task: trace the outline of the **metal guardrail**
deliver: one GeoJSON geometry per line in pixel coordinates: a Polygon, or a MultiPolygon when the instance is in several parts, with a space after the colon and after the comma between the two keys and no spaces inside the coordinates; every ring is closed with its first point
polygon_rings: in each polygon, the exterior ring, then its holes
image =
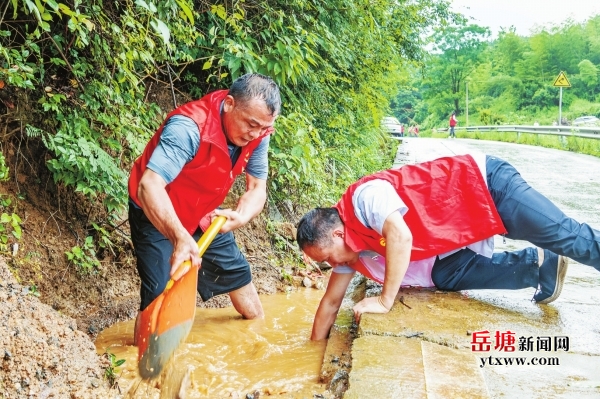
{"type": "MultiPolygon", "coordinates": [[[[525,133],[560,136],[569,136],[593,139],[600,139],[600,127],[553,126],[535,126],[499,125],[497,126],[483,126],[461,127],[455,127],[455,132],[465,131],[468,132],[488,132],[492,131],[525,133]]],[[[437,129],[438,132],[447,132],[449,128],[444,128],[442,129],[437,129]]]]}

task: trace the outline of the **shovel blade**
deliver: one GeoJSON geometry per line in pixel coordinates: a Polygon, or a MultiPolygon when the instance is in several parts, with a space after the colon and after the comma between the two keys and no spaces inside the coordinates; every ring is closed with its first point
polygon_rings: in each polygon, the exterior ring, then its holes
{"type": "MultiPolygon", "coordinates": [[[[140,376],[144,379],[151,379],[159,376],[179,346],[187,337],[193,324],[196,308],[196,298],[198,271],[196,267],[191,267],[188,272],[177,281],[170,280],[162,294],[154,300],[140,313],[135,335],[135,341],[138,346],[138,368],[140,376]]],[[[203,255],[205,251],[227,220],[225,216],[217,216],[198,242],[199,256],[203,255]]]]}
{"type": "Polygon", "coordinates": [[[172,286],[153,301],[140,315],[140,322],[136,338],[138,345],[139,374],[144,379],[151,379],[159,376],[179,346],[187,337],[191,329],[194,319],[196,307],[197,273],[197,268],[192,268],[183,277],[174,282],[172,286]]]}

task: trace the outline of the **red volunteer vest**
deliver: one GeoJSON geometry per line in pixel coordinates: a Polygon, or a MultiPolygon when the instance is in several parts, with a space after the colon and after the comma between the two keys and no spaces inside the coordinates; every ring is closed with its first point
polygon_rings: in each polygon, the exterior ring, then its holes
{"type": "MultiPolygon", "coordinates": [[[[437,159],[432,161],[380,172],[362,178],[350,186],[335,206],[345,226],[345,242],[354,251],[373,250],[385,257],[385,239],[374,230],[365,227],[355,216],[352,198],[355,191],[361,184],[374,179],[381,179],[390,182],[409,209],[403,217],[412,233],[413,239],[411,261],[421,260],[451,251],[482,240],[497,234],[507,233],[505,229],[477,165],[470,155],[464,155],[437,159]]],[[[359,260],[353,267],[366,276],[371,276],[359,260]]]]}
{"type": "MultiPolygon", "coordinates": [[[[147,145],[142,155],[135,160],[128,183],[129,195],[136,204],[141,207],[137,194],[139,182],[145,170],[151,156],[158,143],[166,120],[174,115],[183,115],[192,119],[198,126],[200,137],[200,147],[195,157],[185,165],[179,175],[165,187],[177,215],[182,224],[191,234],[197,229],[201,220],[209,213],[221,205],[229,191],[236,177],[243,172],[252,152],[259,145],[262,138],[272,133],[274,129],[268,129],[266,133],[243,147],[235,165],[232,165],[227,145],[226,137],[222,129],[220,113],[222,100],[228,95],[228,90],[220,90],[208,94],[200,99],[185,104],[177,108],[169,114],[147,145]]],[[[206,229],[210,221],[202,220],[202,230],[206,229]]]]}

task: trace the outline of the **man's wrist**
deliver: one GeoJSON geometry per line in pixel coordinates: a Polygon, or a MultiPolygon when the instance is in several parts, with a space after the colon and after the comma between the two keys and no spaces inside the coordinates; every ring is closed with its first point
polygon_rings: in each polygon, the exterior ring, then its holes
{"type": "Polygon", "coordinates": [[[395,298],[392,298],[391,300],[387,298],[382,295],[381,295],[378,297],[378,301],[380,305],[389,311],[392,308],[394,301],[395,298]]]}

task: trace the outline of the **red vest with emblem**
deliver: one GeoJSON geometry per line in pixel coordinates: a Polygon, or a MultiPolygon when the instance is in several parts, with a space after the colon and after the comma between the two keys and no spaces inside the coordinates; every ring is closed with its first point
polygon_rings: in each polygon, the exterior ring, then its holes
{"type": "MultiPolygon", "coordinates": [[[[408,208],[408,212],[404,215],[404,219],[411,231],[413,239],[410,261],[421,260],[448,252],[499,234],[506,233],[505,229],[478,167],[472,156],[464,155],[437,159],[432,161],[379,172],[362,178],[350,186],[335,206],[345,226],[345,242],[354,251],[372,250],[385,257],[385,239],[374,230],[366,227],[355,216],[352,200],[353,194],[360,185],[370,180],[379,179],[389,181],[408,208]]],[[[368,271],[359,261],[352,267],[370,278],[368,271]]]]}
{"type": "Polygon", "coordinates": [[[186,164],[174,180],[166,186],[166,190],[172,203],[176,213],[183,226],[192,234],[198,227],[202,218],[201,229],[206,230],[210,221],[205,216],[222,204],[236,177],[243,172],[252,152],[260,143],[261,139],[272,133],[274,129],[268,129],[266,133],[241,148],[241,152],[235,165],[232,165],[227,145],[226,137],[222,129],[220,112],[222,102],[228,94],[228,90],[220,90],[208,94],[200,99],[185,104],[177,108],[169,114],[147,145],[143,153],[134,163],[129,180],[128,188],[130,197],[137,205],[142,207],[137,195],[139,182],[145,170],[151,156],[159,141],[165,123],[172,115],[183,115],[192,119],[198,126],[200,137],[200,147],[194,158],[186,164]]]}

